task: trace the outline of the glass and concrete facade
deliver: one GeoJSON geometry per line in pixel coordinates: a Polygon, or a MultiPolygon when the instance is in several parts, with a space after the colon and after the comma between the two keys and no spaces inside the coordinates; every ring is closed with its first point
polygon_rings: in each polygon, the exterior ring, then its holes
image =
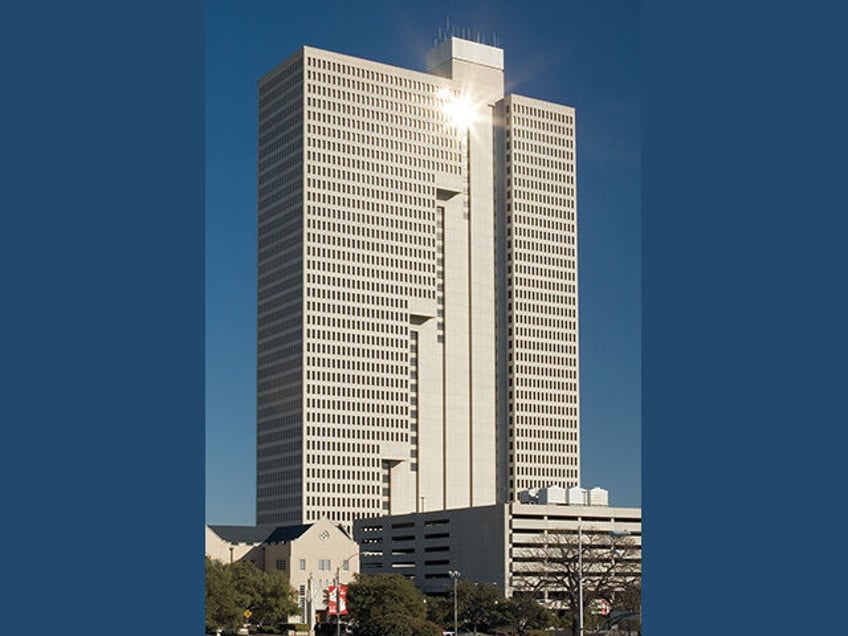
{"type": "Polygon", "coordinates": [[[258,217],[257,524],[309,524],[324,516],[348,528],[358,518],[493,505],[516,498],[518,490],[545,481],[568,487],[579,483],[576,229],[573,109],[504,93],[503,50],[450,37],[427,54],[428,72],[408,70],[305,46],[259,80],[258,217]]]}

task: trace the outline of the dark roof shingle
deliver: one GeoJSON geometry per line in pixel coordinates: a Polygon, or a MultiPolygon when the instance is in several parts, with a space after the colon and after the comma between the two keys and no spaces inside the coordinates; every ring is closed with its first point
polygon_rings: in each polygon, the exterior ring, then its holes
{"type": "Polygon", "coordinates": [[[284,543],[300,537],[312,525],[303,525],[279,527],[265,525],[259,526],[210,525],[209,528],[222,539],[230,543],[244,543],[248,544],[265,543],[284,543]]]}

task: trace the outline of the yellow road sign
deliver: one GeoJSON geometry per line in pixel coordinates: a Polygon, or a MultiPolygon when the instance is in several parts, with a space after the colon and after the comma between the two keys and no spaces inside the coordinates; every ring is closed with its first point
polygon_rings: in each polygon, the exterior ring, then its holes
{"type": "Polygon", "coordinates": [[[247,609],[246,609],[243,614],[245,618],[249,618],[252,614],[251,610],[247,609]]]}

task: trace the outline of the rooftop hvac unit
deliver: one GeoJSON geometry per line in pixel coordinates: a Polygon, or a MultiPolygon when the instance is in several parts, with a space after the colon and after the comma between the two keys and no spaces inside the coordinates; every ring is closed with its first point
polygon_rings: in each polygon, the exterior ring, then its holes
{"type": "Polygon", "coordinates": [[[609,506],[609,500],[608,491],[599,487],[593,487],[588,492],[588,505],[595,506],[609,506]]]}
{"type": "Polygon", "coordinates": [[[537,488],[533,488],[524,490],[518,492],[518,499],[520,503],[526,503],[533,504],[538,503],[538,499],[539,491],[537,488]]]}
{"type": "Polygon", "coordinates": [[[575,486],[568,489],[567,494],[567,503],[570,505],[586,505],[587,501],[587,492],[583,487],[575,486]]]}
{"type": "Polygon", "coordinates": [[[539,503],[551,505],[556,504],[566,504],[566,490],[556,485],[552,485],[539,491],[539,503]]]}

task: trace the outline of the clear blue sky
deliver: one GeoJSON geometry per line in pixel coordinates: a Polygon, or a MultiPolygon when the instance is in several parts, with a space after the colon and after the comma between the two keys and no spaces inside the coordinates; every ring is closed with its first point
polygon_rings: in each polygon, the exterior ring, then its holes
{"type": "Polygon", "coordinates": [[[583,485],[607,488],[613,505],[641,506],[641,262],[640,25],[639,2],[628,0],[593,2],[372,2],[251,0],[247,2],[207,1],[206,82],[206,523],[249,525],[255,523],[256,116],[256,83],[259,77],[304,44],[403,67],[424,70],[425,55],[445,20],[491,39],[494,31],[505,53],[507,91],[576,107],[577,113],[578,205],[582,460],[583,485]]]}

